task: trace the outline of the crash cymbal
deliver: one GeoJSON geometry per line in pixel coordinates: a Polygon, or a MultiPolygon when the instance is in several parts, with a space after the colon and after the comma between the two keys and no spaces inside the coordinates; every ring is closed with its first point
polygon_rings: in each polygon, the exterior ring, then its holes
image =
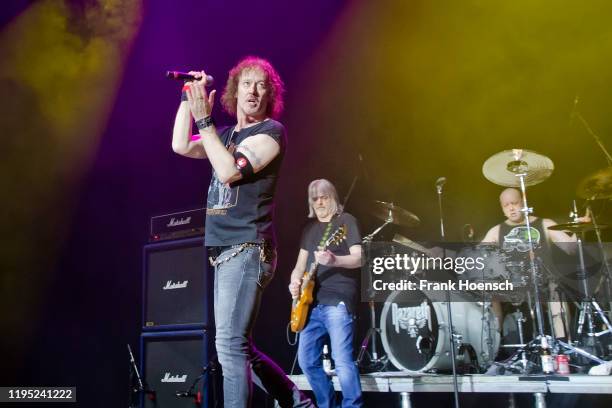
{"type": "Polygon", "coordinates": [[[384,221],[388,220],[392,223],[400,226],[415,227],[420,224],[420,219],[414,214],[394,204],[376,200],[374,206],[372,213],[374,216],[384,221]]]}
{"type": "Polygon", "coordinates": [[[490,181],[495,184],[508,187],[520,187],[520,181],[516,174],[520,173],[525,174],[525,186],[532,186],[540,183],[547,179],[552,174],[554,167],[552,160],[545,156],[529,150],[519,149],[512,149],[495,154],[485,161],[482,168],[483,175],[490,181]]]}
{"type": "MultiPolygon", "coordinates": [[[[595,230],[595,225],[591,222],[571,222],[563,224],[558,224],[547,228],[550,230],[556,230],[570,232],[575,233],[579,233],[591,231],[595,230]]],[[[598,227],[600,229],[605,229],[609,228],[609,225],[605,224],[599,224],[598,227]]]]}
{"type": "Polygon", "coordinates": [[[593,200],[598,199],[603,199],[612,198],[612,167],[608,167],[597,171],[589,175],[580,182],[577,191],[577,195],[581,198],[593,200]]]}

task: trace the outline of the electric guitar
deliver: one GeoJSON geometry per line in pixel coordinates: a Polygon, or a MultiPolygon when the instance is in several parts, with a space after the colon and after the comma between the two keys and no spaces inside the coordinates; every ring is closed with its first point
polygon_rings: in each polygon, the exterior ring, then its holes
{"type": "MultiPolygon", "coordinates": [[[[315,259],[311,264],[309,269],[303,274],[300,290],[300,295],[293,300],[290,322],[290,327],[292,331],[297,333],[303,329],[306,323],[310,306],[313,301],[313,292],[315,284],[315,278],[318,265],[315,259]]],[[[346,225],[342,225],[335,230],[319,249],[320,251],[324,251],[332,244],[338,244],[346,239],[346,225]]]]}

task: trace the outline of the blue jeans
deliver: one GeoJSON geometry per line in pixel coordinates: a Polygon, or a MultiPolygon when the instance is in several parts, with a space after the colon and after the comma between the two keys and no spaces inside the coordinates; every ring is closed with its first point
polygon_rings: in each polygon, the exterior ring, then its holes
{"type": "MultiPolygon", "coordinates": [[[[219,265],[215,269],[214,294],[214,311],[216,327],[216,347],[219,361],[223,372],[224,404],[225,408],[244,408],[250,406],[252,391],[252,381],[277,400],[281,407],[313,407],[311,402],[270,358],[256,349],[251,340],[251,334],[258,313],[263,291],[274,275],[276,260],[266,264],[260,260],[260,251],[258,247],[247,247],[236,256],[219,265]]],[[[220,255],[219,260],[226,257],[236,249],[229,249],[220,255]]]]}
{"type": "Polygon", "coordinates": [[[328,334],[330,340],[332,357],[335,363],[335,372],[339,379],[342,392],[342,407],[361,407],[363,403],[361,389],[359,373],[353,359],[353,319],[343,302],[336,306],[316,305],[312,310],[308,323],[300,334],[298,350],[298,361],[312,388],[319,408],[326,408],[335,407],[335,396],[332,382],[322,368],[322,350],[328,334]]]}

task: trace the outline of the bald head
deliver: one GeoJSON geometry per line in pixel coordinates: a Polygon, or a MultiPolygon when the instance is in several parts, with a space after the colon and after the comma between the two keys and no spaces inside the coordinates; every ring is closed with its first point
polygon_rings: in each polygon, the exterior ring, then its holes
{"type": "Polygon", "coordinates": [[[502,203],[506,200],[513,200],[518,199],[520,202],[522,199],[522,195],[520,191],[518,189],[514,188],[506,188],[506,189],[502,191],[499,197],[500,201],[500,203],[502,203]]]}
{"type": "Polygon", "coordinates": [[[523,220],[523,213],[520,211],[522,207],[522,194],[518,189],[514,188],[508,188],[503,190],[499,197],[502,210],[504,214],[509,221],[513,223],[521,223],[523,220]]]}

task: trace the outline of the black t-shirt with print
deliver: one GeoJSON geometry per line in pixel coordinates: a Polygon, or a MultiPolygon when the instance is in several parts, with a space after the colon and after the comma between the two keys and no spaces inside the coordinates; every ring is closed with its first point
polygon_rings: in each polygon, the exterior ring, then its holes
{"type": "Polygon", "coordinates": [[[284,126],[280,122],[270,119],[236,132],[232,126],[219,131],[219,138],[230,151],[234,151],[232,145],[239,146],[246,138],[259,134],[267,134],[280,144],[280,152],[263,170],[229,185],[221,183],[214,172],[208,189],[205,231],[205,246],[225,246],[251,242],[269,241],[275,243],[273,220],[274,205],[273,200],[280,167],[285,153],[286,143],[286,134],[284,126]]]}
{"type": "MultiPolygon", "coordinates": [[[[314,303],[334,306],[343,301],[350,312],[355,313],[358,292],[359,268],[350,269],[318,265],[314,295],[314,303]]],[[[345,240],[338,244],[333,244],[327,248],[334,254],[340,256],[350,254],[349,247],[361,243],[361,237],[356,219],[348,213],[342,213],[331,220],[332,226],[329,230],[329,236],[340,226],[344,224],[347,228],[347,235],[345,240]]],[[[314,259],[314,252],[319,245],[329,223],[319,221],[315,219],[306,226],[302,235],[300,247],[309,252],[307,265],[309,269],[314,259]]]]}

